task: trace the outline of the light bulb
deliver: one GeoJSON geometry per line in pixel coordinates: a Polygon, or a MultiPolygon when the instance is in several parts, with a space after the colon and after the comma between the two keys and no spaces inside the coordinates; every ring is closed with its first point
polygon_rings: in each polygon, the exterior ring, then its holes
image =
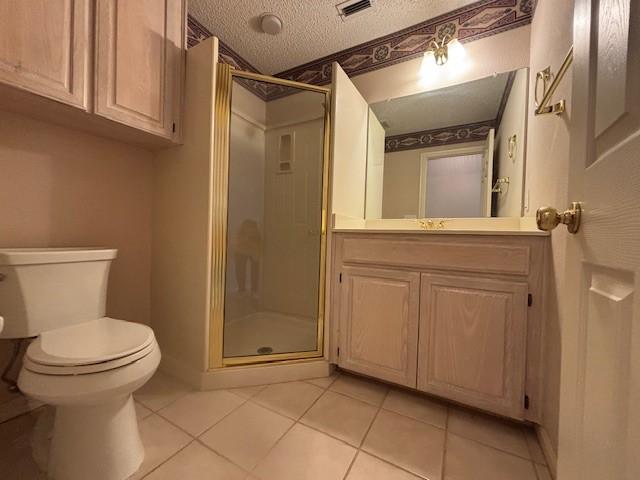
{"type": "Polygon", "coordinates": [[[429,51],[425,52],[422,62],[420,70],[420,75],[424,78],[428,76],[432,72],[433,72],[437,65],[436,62],[435,56],[433,51],[429,50],[429,51]]]}
{"type": "Polygon", "coordinates": [[[466,56],[466,51],[463,45],[459,41],[457,38],[448,43],[448,48],[449,60],[456,62],[464,60],[466,56]]]}

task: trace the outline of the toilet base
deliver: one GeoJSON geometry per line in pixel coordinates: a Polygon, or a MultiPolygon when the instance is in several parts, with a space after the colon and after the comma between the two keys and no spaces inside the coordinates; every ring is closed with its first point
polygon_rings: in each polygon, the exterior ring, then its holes
{"type": "Polygon", "coordinates": [[[119,397],[103,404],[83,406],[58,406],[56,409],[47,470],[48,477],[57,480],[124,480],[138,470],[144,458],[144,449],[140,438],[132,394],[124,397],[119,397]]]}

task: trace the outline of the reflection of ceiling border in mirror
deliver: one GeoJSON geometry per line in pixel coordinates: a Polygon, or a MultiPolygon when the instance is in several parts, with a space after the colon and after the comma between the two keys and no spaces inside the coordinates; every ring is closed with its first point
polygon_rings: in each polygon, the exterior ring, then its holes
{"type": "Polygon", "coordinates": [[[437,129],[398,135],[385,138],[385,153],[444,145],[463,143],[485,140],[491,128],[495,128],[495,119],[486,120],[486,121],[463,125],[454,126],[437,129]]]}

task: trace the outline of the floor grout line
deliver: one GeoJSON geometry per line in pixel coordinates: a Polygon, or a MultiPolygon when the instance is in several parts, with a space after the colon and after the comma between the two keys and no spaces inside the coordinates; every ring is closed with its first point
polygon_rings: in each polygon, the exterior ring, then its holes
{"type": "MultiPolygon", "coordinates": [[[[140,476],[140,480],[142,480],[146,478],[169,461],[176,456],[194,442],[195,440],[192,436],[191,439],[184,447],[180,448],[166,459],[153,468],[148,472],[141,477],[140,476]]],[[[127,478],[135,478],[137,471],[132,476],[127,478]]]]}
{"type": "Polygon", "coordinates": [[[529,461],[534,461],[531,459],[497,447],[493,445],[478,440],[457,432],[450,432],[450,434],[461,438],[465,440],[474,442],[475,443],[491,449],[495,451],[515,457],[522,460],[529,461]]]}
{"type": "MultiPolygon", "coordinates": [[[[172,420],[162,415],[158,412],[153,412],[153,414],[158,416],[169,423],[188,435],[193,438],[196,439],[204,434],[220,422],[225,418],[248,402],[250,399],[243,399],[244,401],[236,406],[222,417],[214,422],[211,426],[207,427],[204,431],[196,435],[192,434],[176,423],[172,420]]],[[[150,417],[152,415],[148,415],[145,419],[150,417]]]]}
{"type": "MultiPolygon", "coordinates": [[[[276,447],[293,428],[298,424],[302,425],[308,428],[310,428],[305,425],[300,423],[299,421],[317,402],[326,392],[328,388],[323,389],[322,387],[317,387],[323,390],[323,391],[309,406],[300,416],[297,420],[295,420],[280,413],[270,409],[269,410],[293,421],[292,425],[285,431],[271,447],[261,459],[256,462],[256,464],[249,473],[250,475],[257,476],[253,474],[258,467],[273,451],[276,447]]],[[[264,408],[268,408],[256,402],[252,402],[264,408]]],[[[283,383],[289,383],[288,381],[283,383]]]]}
{"type": "MultiPolygon", "coordinates": [[[[142,422],[155,415],[181,431],[190,437],[190,441],[183,447],[168,457],[141,478],[141,479],[145,478],[154,471],[169,461],[179,453],[193,443],[196,442],[202,445],[214,453],[224,458],[228,461],[230,460],[202,442],[199,438],[225,418],[232,413],[248,402],[250,400],[237,395],[236,396],[244,401],[222,417],[204,431],[198,435],[194,435],[187,431],[179,425],[159,413],[161,409],[157,411],[151,411],[153,412],[142,420],[142,422]]],[[[232,462],[231,463],[235,466],[239,467],[245,472],[250,473],[245,469],[232,462]]]]}
{"type": "Polygon", "coordinates": [[[247,474],[251,474],[251,471],[244,467],[236,463],[231,459],[225,455],[204,443],[200,438],[195,438],[194,441],[210,451],[215,454],[219,456],[227,461],[232,465],[238,468],[247,474]]]}
{"type": "MultiPolygon", "coordinates": [[[[425,478],[418,474],[364,449],[364,445],[376,421],[383,410],[444,431],[444,440],[441,461],[440,480],[445,480],[446,473],[447,445],[451,434],[507,455],[528,461],[534,470],[535,479],[541,480],[541,474],[536,467],[537,463],[534,459],[533,448],[527,437],[526,426],[519,426],[519,432],[525,443],[529,457],[510,452],[470,437],[465,432],[459,433],[450,431],[453,406],[444,402],[446,406],[446,415],[444,428],[429,422],[383,407],[389,396],[395,388],[383,382],[367,379],[362,380],[386,387],[384,394],[379,404],[375,405],[353,395],[331,389],[340,377],[362,379],[356,375],[350,375],[336,369],[330,383],[324,387],[312,383],[306,379],[297,381],[317,388],[321,392],[304,410],[300,415],[294,418],[256,400],[258,395],[272,384],[267,384],[259,391],[251,395],[242,395],[231,388],[212,389],[212,391],[228,392],[242,401],[199,434],[192,434],[170,419],[165,417],[161,412],[190,394],[200,393],[200,390],[187,391],[160,408],[155,410],[134,397],[135,401],[150,411],[149,415],[140,420],[139,424],[155,416],[177,429],[188,437],[188,442],[139,478],[144,479],[170,461],[187,448],[196,443],[228,462],[248,477],[254,472],[298,424],[328,437],[354,449],[355,453],[350,461],[342,480],[346,480],[352,472],[355,463],[362,453],[370,456],[418,478],[425,478]],[[292,422],[292,423],[250,470],[239,465],[202,441],[201,437],[233,413],[249,403],[261,407],[292,422]],[[316,427],[302,423],[305,416],[328,392],[377,408],[357,446],[316,427]]],[[[8,422],[22,416],[32,414],[32,410],[4,422],[8,422]]],[[[182,383],[176,381],[176,387],[182,387],[182,383]]],[[[546,463],[538,463],[547,469],[546,463]]],[[[276,384],[284,384],[292,382],[279,382],[276,384]]],[[[496,422],[501,423],[497,417],[496,422]]]]}
{"type": "MultiPolygon", "coordinates": [[[[232,392],[231,389],[219,389],[233,394],[243,399],[244,401],[198,436],[194,436],[158,413],[160,410],[152,412],[187,434],[194,440],[248,474],[252,474],[255,470],[293,428],[298,424],[322,434],[356,450],[343,479],[346,480],[361,452],[371,456],[392,466],[417,477],[422,476],[375,454],[363,449],[364,443],[381,411],[387,411],[401,416],[442,430],[442,427],[433,424],[383,407],[384,403],[394,388],[382,383],[387,389],[379,405],[376,406],[376,412],[358,446],[349,443],[344,440],[313,426],[303,423],[302,419],[325,394],[329,392],[372,406],[372,404],[352,395],[331,389],[331,387],[342,374],[341,372],[327,387],[321,387],[310,382],[302,381],[318,388],[323,391],[304,411],[299,417],[295,418],[285,414],[255,400],[255,398],[260,392],[248,397],[232,392]],[[207,445],[199,438],[229,415],[247,403],[251,403],[292,421],[292,425],[284,432],[267,452],[256,464],[252,470],[248,470],[207,445]]],[[[533,459],[520,456],[461,434],[455,433],[457,436],[500,452],[525,460],[529,460],[533,465],[534,471],[537,479],[537,472],[533,459]]],[[[446,449],[449,433],[449,424],[452,406],[448,405],[444,431],[445,433],[441,470],[441,479],[444,480],[446,459],[446,449]]],[[[157,468],[172,458],[175,454],[162,463],[157,468]]],[[[531,457],[530,447],[527,443],[527,448],[531,457]]],[[[278,382],[278,384],[289,383],[291,382],[278,382]]],[[[268,388],[271,384],[264,386],[268,388]]]]}
{"type": "Polygon", "coordinates": [[[362,447],[374,424],[387,398],[392,389],[388,388],[377,409],[375,414],[372,419],[361,440],[356,450],[356,454],[353,458],[342,480],[346,480],[346,479],[350,473],[352,468],[355,463],[356,459],[361,452],[363,452],[362,447]]]}

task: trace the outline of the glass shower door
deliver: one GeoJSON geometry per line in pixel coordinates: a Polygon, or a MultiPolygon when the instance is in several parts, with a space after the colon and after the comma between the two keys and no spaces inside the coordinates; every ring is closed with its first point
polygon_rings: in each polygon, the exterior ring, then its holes
{"type": "Polygon", "coordinates": [[[326,167],[326,92],[276,84],[264,77],[246,78],[234,72],[231,84],[229,121],[228,182],[223,338],[223,364],[233,364],[321,355],[321,321],[322,317],[324,248],[323,214],[326,198],[324,183],[326,167]]]}

